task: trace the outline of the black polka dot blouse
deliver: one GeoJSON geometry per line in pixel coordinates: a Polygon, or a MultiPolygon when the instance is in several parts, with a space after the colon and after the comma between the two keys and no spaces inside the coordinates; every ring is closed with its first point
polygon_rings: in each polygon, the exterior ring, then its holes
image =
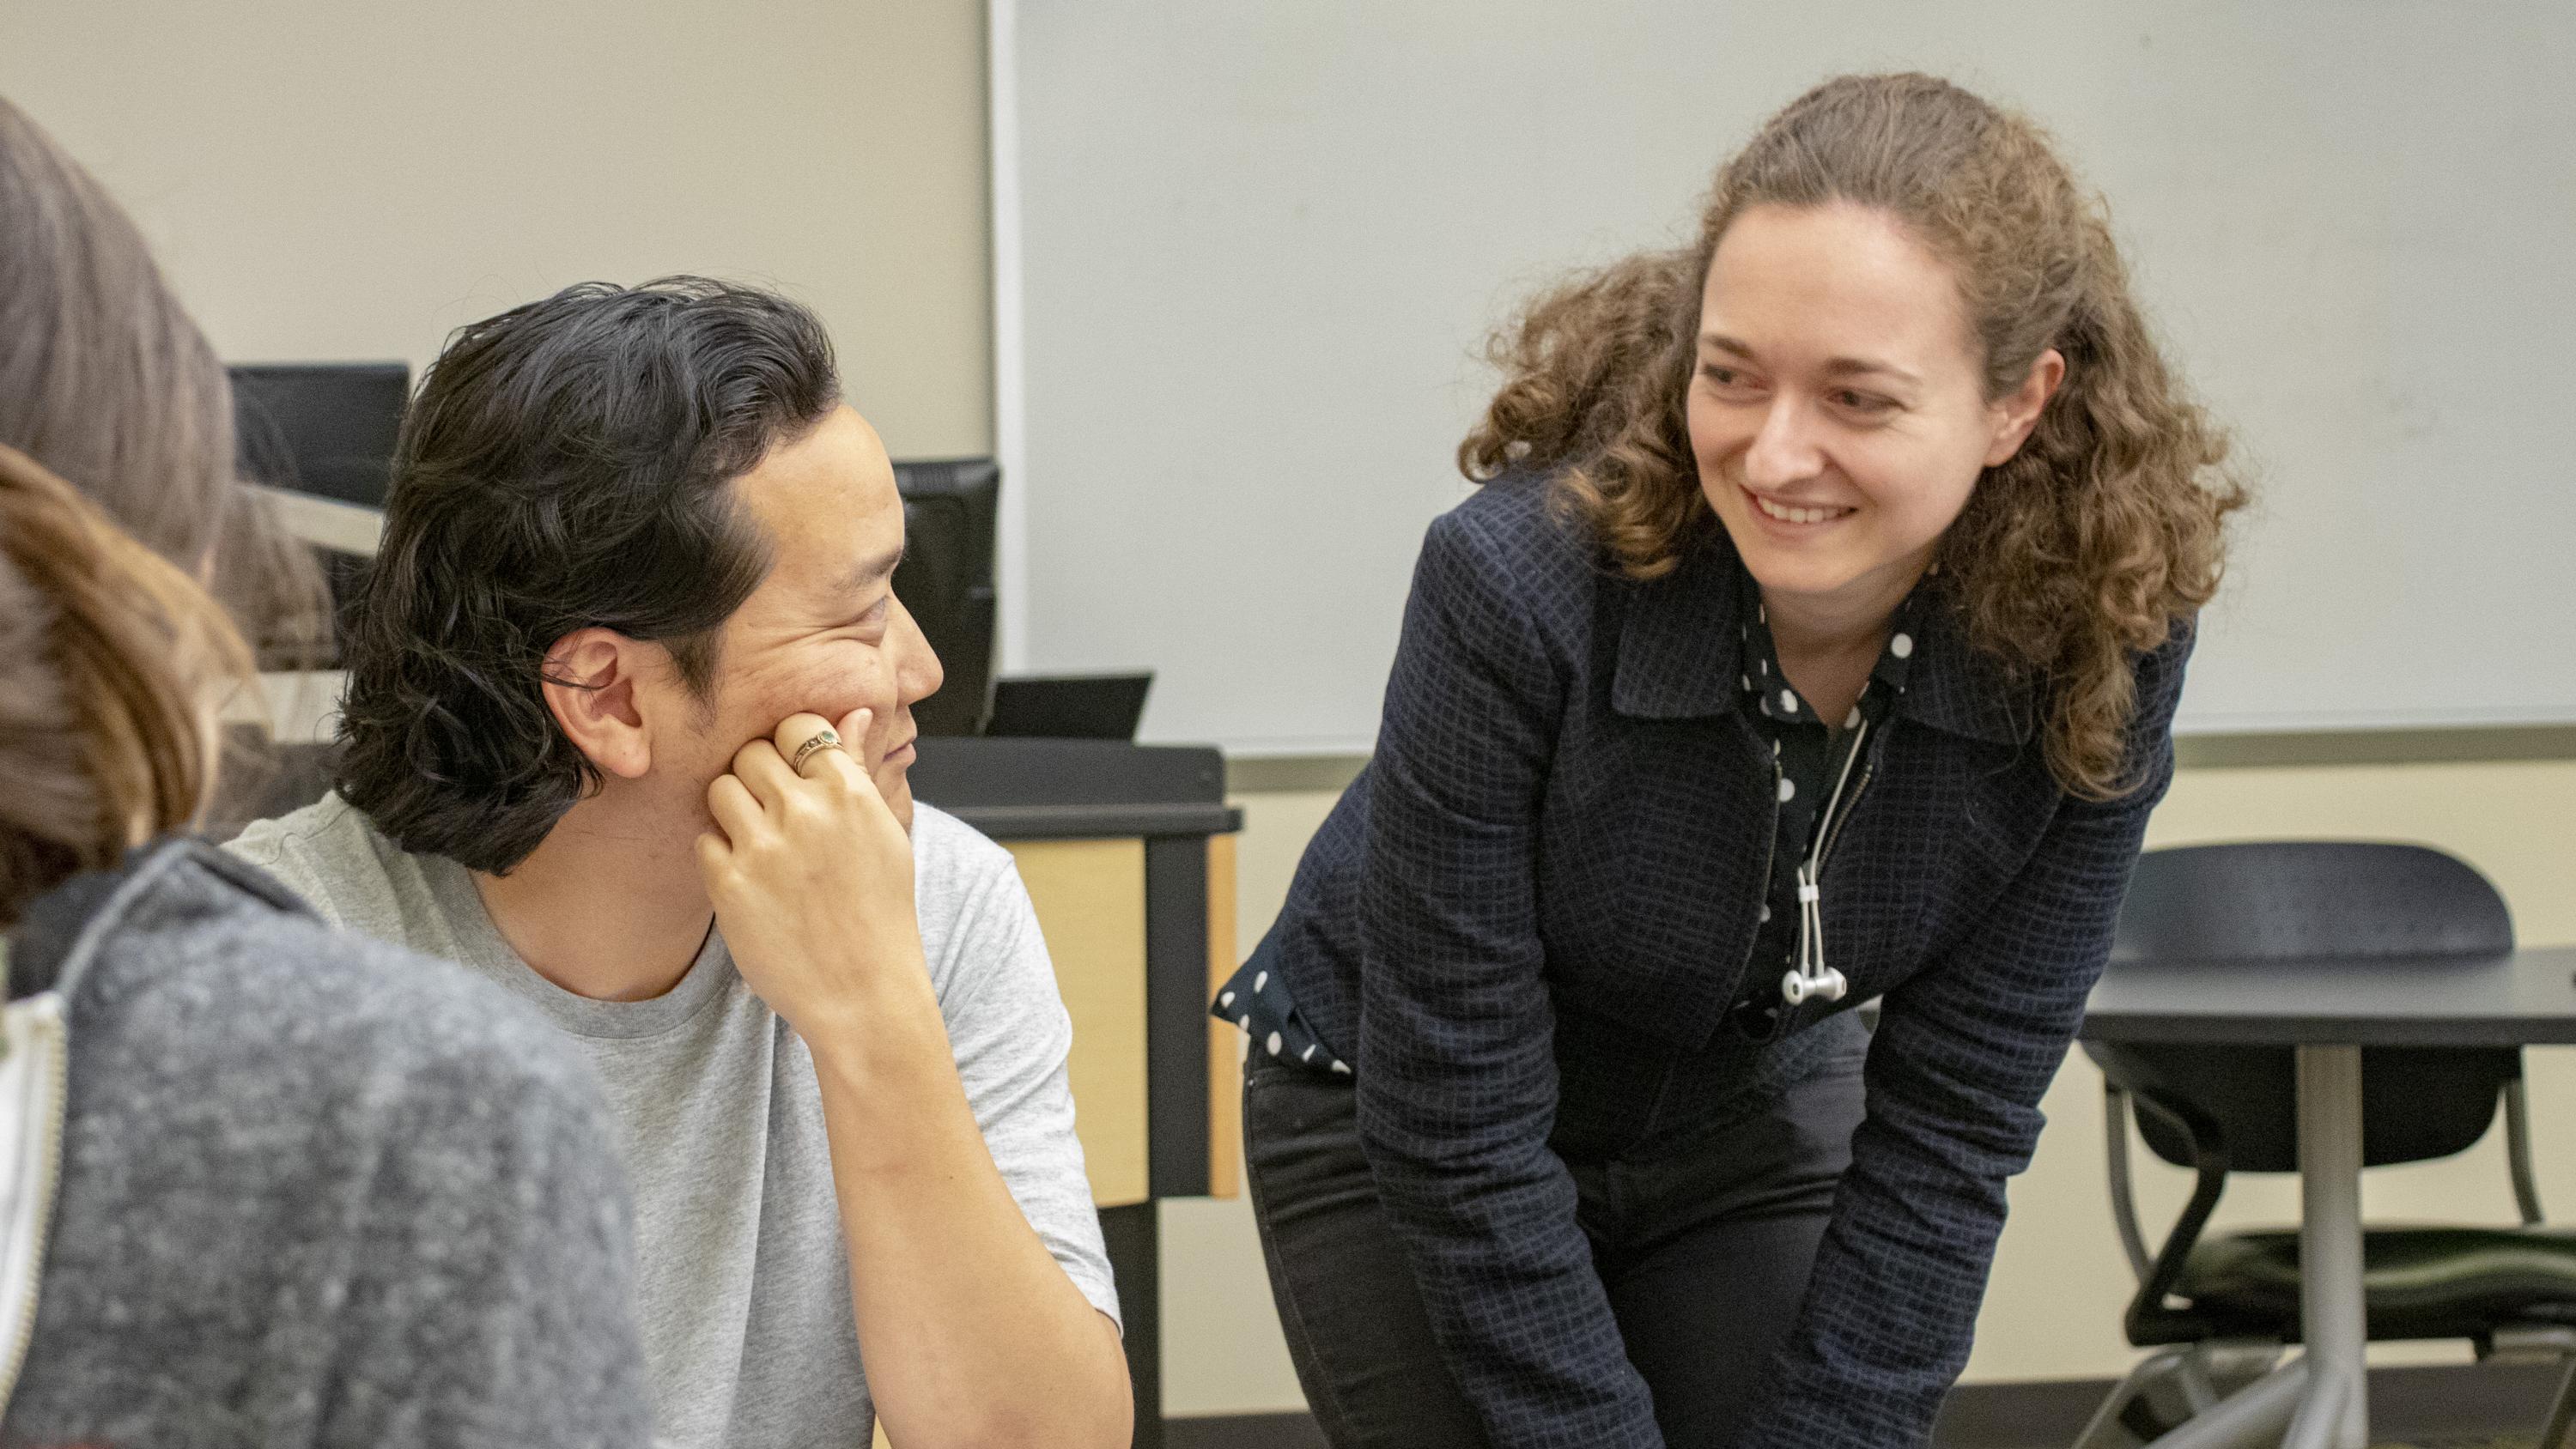
{"type": "MultiPolygon", "coordinates": [[[[1793,1016],[1784,993],[1784,978],[1799,966],[1799,866],[1830,854],[1833,830],[1869,787],[1862,747],[1903,693],[1928,581],[1911,592],[1892,618],[1890,635],[1857,702],[1839,720],[1827,721],[1786,681],[1763,608],[1743,624],[1741,702],[1772,753],[1779,801],[1775,850],[1750,969],[1727,1018],[1732,1030],[1750,1040],[1771,1040],[1783,1033],[1793,1016]]],[[[1250,1050],[1348,1080],[1352,1070],[1342,1055],[1315,1034],[1276,975],[1247,963],[1224,984],[1210,1010],[1248,1033],[1250,1050]]],[[[1758,596],[1749,577],[1743,583],[1746,598],[1758,596]]]]}

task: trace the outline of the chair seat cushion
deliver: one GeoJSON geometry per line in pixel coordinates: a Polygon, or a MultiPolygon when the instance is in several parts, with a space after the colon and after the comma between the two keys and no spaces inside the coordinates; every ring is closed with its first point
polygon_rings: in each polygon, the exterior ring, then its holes
{"type": "MultiPolygon", "coordinates": [[[[2576,1322],[2576,1235],[2545,1229],[2449,1227],[2367,1229],[2364,1236],[2365,1303],[2373,1337],[2409,1337],[2409,1320],[2459,1320],[2576,1322]]],[[[2193,1249],[2174,1292],[2201,1313],[2295,1325],[2300,1305],[2299,1237],[2293,1229],[2211,1235],[2193,1249]]]]}

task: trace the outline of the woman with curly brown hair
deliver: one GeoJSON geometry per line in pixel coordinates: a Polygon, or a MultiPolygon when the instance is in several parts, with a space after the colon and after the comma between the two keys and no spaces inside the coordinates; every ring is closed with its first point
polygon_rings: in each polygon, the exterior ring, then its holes
{"type": "Polygon", "coordinates": [[[2168,370],[2138,312],[2103,212],[2032,123],[1929,76],[1833,79],[1780,111],[1718,175],[1695,246],[1633,257],[1540,298],[1495,347],[1506,381],[1459,453],[1479,491],[1429,530],[1372,760],[1311,844],[1282,915],[1216,1007],[1253,1034],[1244,1108],[1250,1181],[1280,1314],[1310,1403],[1336,1445],[1918,1445],[1965,1360],[2010,1177],[2029,1161],[2041,1097],[2073,1038],[2150,811],[2171,778],[2170,726],[2196,615],[2219,581],[2224,516],[2241,502],[2220,435],[2168,370]],[[1874,1035],[1851,1008],[1882,1002],[1874,1035]]]}

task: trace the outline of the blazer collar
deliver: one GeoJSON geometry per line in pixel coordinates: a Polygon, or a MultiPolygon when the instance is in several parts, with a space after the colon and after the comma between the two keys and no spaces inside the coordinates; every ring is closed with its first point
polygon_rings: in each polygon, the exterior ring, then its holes
{"type": "Polygon", "coordinates": [[[1675,569],[1656,579],[1625,583],[1631,602],[1622,626],[1612,690],[1612,706],[1623,715],[1651,720],[1716,716],[1737,708],[1742,664],[1738,620],[1749,603],[1743,570],[1724,534],[1714,529],[1685,547],[1675,569]]]}
{"type": "Polygon", "coordinates": [[[1918,616],[1919,638],[1899,713],[1951,734],[2000,745],[2017,746],[2031,738],[2036,726],[2036,695],[2027,685],[2016,685],[2002,664],[1972,646],[1946,589],[1936,587],[1918,616]]]}
{"type": "MultiPolygon", "coordinates": [[[[1650,719],[1710,718],[1739,708],[1741,694],[1740,618],[1753,607],[1754,586],[1723,531],[1712,529],[1687,547],[1673,571],[1653,580],[1626,583],[1631,602],[1621,629],[1612,690],[1612,706],[1626,716],[1650,719]]],[[[1937,588],[1920,615],[1912,665],[1898,712],[1944,732],[1996,744],[2017,745],[2029,739],[2035,724],[2032,690],[2015,686],[2003,667],[1971,646],[1944,592],[1937,588]]]]}

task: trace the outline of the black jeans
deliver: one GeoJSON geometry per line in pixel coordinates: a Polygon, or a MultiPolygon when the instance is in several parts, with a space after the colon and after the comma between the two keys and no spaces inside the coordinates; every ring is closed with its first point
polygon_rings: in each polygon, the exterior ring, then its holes
{"type": "MultiPolygon", "coordinates": [[[[1729,1449],[1772,1358],[1794,1324],[1863,1102],[1858,1053],[1842,1053],[1791,1091],[1666,1155],[1573,1164],[1579,1216],[1632,1363],[1646,1382],[1669,1449],[1729,1449]]],[[[1358,1141],[1351,1079],[1323,1077],[1255,1053],[1247,1066],[1243,1115],[1249,1185],[1276,1305],[1303,1390],[1334,1449],[1480,1449],[1489,1442],[1436,1347],[1406,1255],[1379,1200],[1358,1141]]]]}

